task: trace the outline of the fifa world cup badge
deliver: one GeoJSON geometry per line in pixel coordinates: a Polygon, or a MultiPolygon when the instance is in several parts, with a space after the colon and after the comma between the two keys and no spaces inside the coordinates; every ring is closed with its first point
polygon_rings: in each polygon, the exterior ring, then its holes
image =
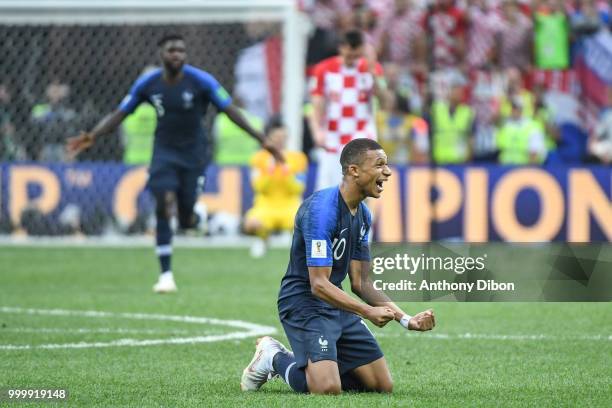
{"type": "Polygon", "coordinates": [[[324,240],[312,240],[311,251],[311,258],[327,258],[327,248],[326,241],[324,240]]]}

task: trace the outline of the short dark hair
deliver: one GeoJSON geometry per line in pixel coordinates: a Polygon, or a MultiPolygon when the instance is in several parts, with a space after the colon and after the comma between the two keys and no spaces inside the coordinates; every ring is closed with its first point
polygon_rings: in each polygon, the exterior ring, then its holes
{"type": "Polygon", "coordinates": [[[169,33],[171,34],[166,34],[157,42],[157,46],[160,47],[164,47],[167,42],[174,41],[184,41],[184,37],[181,35],[177,33],[169,33]]]}
{"type": "Polygon", "coordinates": [[[271,131],[276,129],[283,128],[284,124],[281,115],[276,114],[278,115],[273,115],[266,124],[264,131],[264,133],[267,137],[271,131]]]}
{"type": "Polygon", "coordinates": [[[361,138],[350,141],[344,148],[341,153],[340,162],[342,169],[342,173],[345,175],[350,165],[360,165],[363,161],[365,153],[371,150],[383,150],[382,146],[374,140],[366,138],[361,138]]]}
{"type": "Polygon", "coordinates": [[[363,45],[364,43],[363,33],[359,30],[353,29],[345,32],[342,36],[340,41],[340,45],[347,45],[351,48],[355,49],[363,45]]]}

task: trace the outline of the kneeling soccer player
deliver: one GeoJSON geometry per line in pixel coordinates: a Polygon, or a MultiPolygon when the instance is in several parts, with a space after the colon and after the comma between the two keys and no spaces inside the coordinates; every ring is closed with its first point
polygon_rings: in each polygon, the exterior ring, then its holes
{"type": "Polygon", "coordinates": [[[368,235],[371,225],[371,215],[363,201],[367,197],[379,198],[383,190],[383,184],[391,175],[386,155],[379,144],[369,139],[356,139],[347,144],[340,155],[343,177],[341,185],[316,192],[301,205],[295,219],[295,227],[288,268],[282,281],[278,301],[279,317],[292,348],[292,353],[271,336],[259,339],[254,357],[242,373],[241,386],[242,390],[258,390],[268,379],[278,375],[295,391],[322,394],[339,394],[342,390],[392,392],[393,384],[385,359],[375,339],[362,318],[366,318],[380,328],[395,318],[406,329],[423,331],[430,330],[435,326],[434,313],[428,310],[411,317],[373,288],[370,279],[364,279],[369,269],[368,235]],[[342,290],[340,285],[348,274],[350,278],[352,291],[368,304],[357,301],[342,290]]]}

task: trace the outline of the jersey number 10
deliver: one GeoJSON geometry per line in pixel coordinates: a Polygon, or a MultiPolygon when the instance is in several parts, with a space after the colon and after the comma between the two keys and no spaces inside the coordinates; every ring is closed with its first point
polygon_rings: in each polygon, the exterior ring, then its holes
{"type": "Polygon", "coordinates": [[[340,260],[344,254],[346,246],[346,238],[343,237],[342,239],[335,238],[332,244],[332,246],[333,256],[335,260],[340,260]]]}

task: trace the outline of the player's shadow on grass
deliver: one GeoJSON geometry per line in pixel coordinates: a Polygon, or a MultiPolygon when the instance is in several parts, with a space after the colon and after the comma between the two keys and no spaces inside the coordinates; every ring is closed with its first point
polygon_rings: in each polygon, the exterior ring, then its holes
{"type": "MultiPolygon", "coordinates": [[[[375,395],[399,397],[408,398],[414,399],[418,394],[409,390],[401,390],[399,391],[394,391],[390,394],[370,392],[343,391],[341,395],[347,395],[352,396],[365,394],[366,395],[375,395]]],[[[298,395],[309,396],[312,394],[307,394],[297,393],[286,386],[287,385],[283,383],[284,387],[265,388],[261,388],[257,393],[265,394],[284,395],[298,395]]],[[[425,392],[423,395],[426,396],[425,392]]]]}

